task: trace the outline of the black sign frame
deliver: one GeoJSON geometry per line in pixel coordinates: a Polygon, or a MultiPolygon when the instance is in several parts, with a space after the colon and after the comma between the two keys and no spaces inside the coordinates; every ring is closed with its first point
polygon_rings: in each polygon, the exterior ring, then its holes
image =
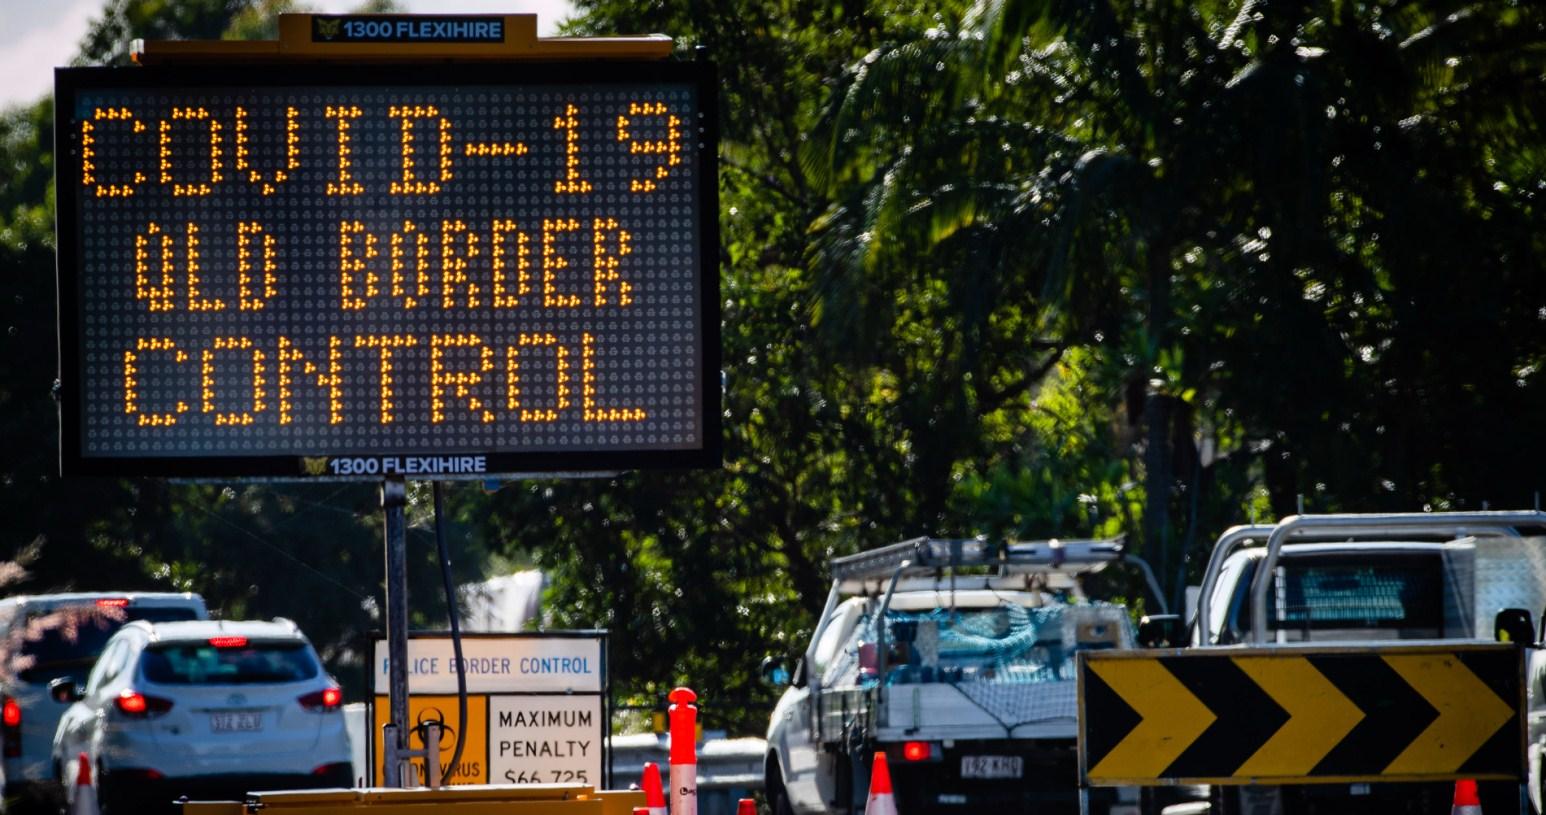
{"type": "Polygon", "coordinates": [[[712,61],[596,61],[345,65],[328,65],[320,76],[316,65],[153,66],[130,68],[59,68],[55,73],[56,267],[61,475],[70,476],[290,480],[379,480],[388,475],[442,479],[482,479],[503,474],[718,468],[722,465],[723,445],[720,314],[718,165],[719,113],[716,71],[712,61]],[[81,432],[85,415],[81,363],[82,298],[76,277],[81,259],[75,241],[79,185],[70,181],[80,173],[79,133],[70,124],[78,92],[103,88],[167,89],[242,86],[473,86],[638,84],[651,82],[695,84],[701,117],[697,125],[696,171],[699,184],[700,309],[696,331],[700,349],[699,395],[702,435],[699,447],[673,450],[595,450],[432,454],[391,450],[323,451],[311,456],[283,455],[168,457],[91,457],[84,455],[81,432]],[[401,460],[445,456],[483,459],[474,471],[403,471],[401,460]],[[318,463],[333,459],[374,462],[378,471],[341,473],[318,463]],[[395,472],[383,472],[394,458],[400,462],[395,472]]]}

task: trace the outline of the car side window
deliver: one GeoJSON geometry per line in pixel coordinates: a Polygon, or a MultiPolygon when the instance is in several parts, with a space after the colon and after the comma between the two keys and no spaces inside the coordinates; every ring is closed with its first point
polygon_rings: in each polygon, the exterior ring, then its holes
{"type": "Polygon", "coordinates": [[[112,644],[106,652],[99,658],[88,679],[86,690],[88,695],[98,692],[104,686],[112,681],[121,671],[123,662],[128,650],[128,643],[124,640],[118,640],[112,644]]]}
{"type": "Polygon", "coordinates": [[[89,695],[95,693],[102,683],[102,678],[107,666],[115,653],[119,650],[120,643],[113,643],[97,661],[89,673],[85,686],[85,693],[89,695]]]}
{"type": "Polygon", "coordinates": [[[813,651],[814,663],[811,667],[816,677],[824,676],[826,670],[850,635],[854,624],[862,612],[863,606],[857,603],[849,602],[839,608],[813,651]]]}

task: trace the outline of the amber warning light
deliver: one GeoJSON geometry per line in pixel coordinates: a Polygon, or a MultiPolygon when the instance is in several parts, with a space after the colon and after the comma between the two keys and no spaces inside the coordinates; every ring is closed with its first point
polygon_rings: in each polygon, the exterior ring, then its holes
{"type": "Polygon", "coordinates": [[[706,63],[662,63],[412,68],[64,69],[58,73],[58,128],[67,150],[58,163],[64,472],[82,474],[379,478],[391,474],[477,477],[494,472],[718,465],[719,455],[717,216],[712,71],[706,63]]]}

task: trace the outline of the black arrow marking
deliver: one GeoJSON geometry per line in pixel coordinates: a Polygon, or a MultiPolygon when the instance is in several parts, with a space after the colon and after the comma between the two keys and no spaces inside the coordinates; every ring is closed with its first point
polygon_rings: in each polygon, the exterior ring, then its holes
{"type": "Polygon", "coordinates": [[[1142,720],[1138,713],[1130,706],[1092,670],[1086,664],[1083,668],[1086,713],[1085,718],[1086,730],[1084,734],[1087,765],[1086,769],[1097,766],[1142,720]]]}
{"type": "Polygon", "coordinates": [[[1438,712],[1378,655],[1308,655],[1311,663],[1365,713],[1365,718],[1313,768],[1311,775],[1363,776],[1379,774],[1438,717],[1438,712]]]}
{"type": "Polygon", "coordinates": [[[1470,775],[1511,772],[1520,778],[1524,775],[1520,736],[1522,730],[1519,706],[1521,697],[1520,670],[1520,652],[1460,651],[1457,655],[1461,662],[1506,703],[1515,708],[1515,715],[1461,766],[1460,773],[1470,775]]]}
{"type": "Polygon", "coordinates": [[[1229,776],[1275,734],[1289,720],[1289,714],[1229,659],[1210,659],[1166,658],[1160,662],[1218,718],[1163,772],[1165,777],[1203,778],[1229,776]]]}

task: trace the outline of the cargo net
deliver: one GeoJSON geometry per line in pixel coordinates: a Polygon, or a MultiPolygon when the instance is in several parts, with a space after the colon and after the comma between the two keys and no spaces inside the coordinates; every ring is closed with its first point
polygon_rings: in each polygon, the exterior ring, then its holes
{"type": "Polygon", "coordinates": [[[1127,614],[1121,607],[1107,604],[1030,608],[1005,602],[995,607],[934,609],[920,612],[888,612],[884,618],[886,659],[881,665],[874,619],[862,620],[825,679],[828,687],[915,684],[947,684],[1006,727],[1077,717],[1075,658],[1077,651],[1129,647],[1133,640],[1127,614]]]}

